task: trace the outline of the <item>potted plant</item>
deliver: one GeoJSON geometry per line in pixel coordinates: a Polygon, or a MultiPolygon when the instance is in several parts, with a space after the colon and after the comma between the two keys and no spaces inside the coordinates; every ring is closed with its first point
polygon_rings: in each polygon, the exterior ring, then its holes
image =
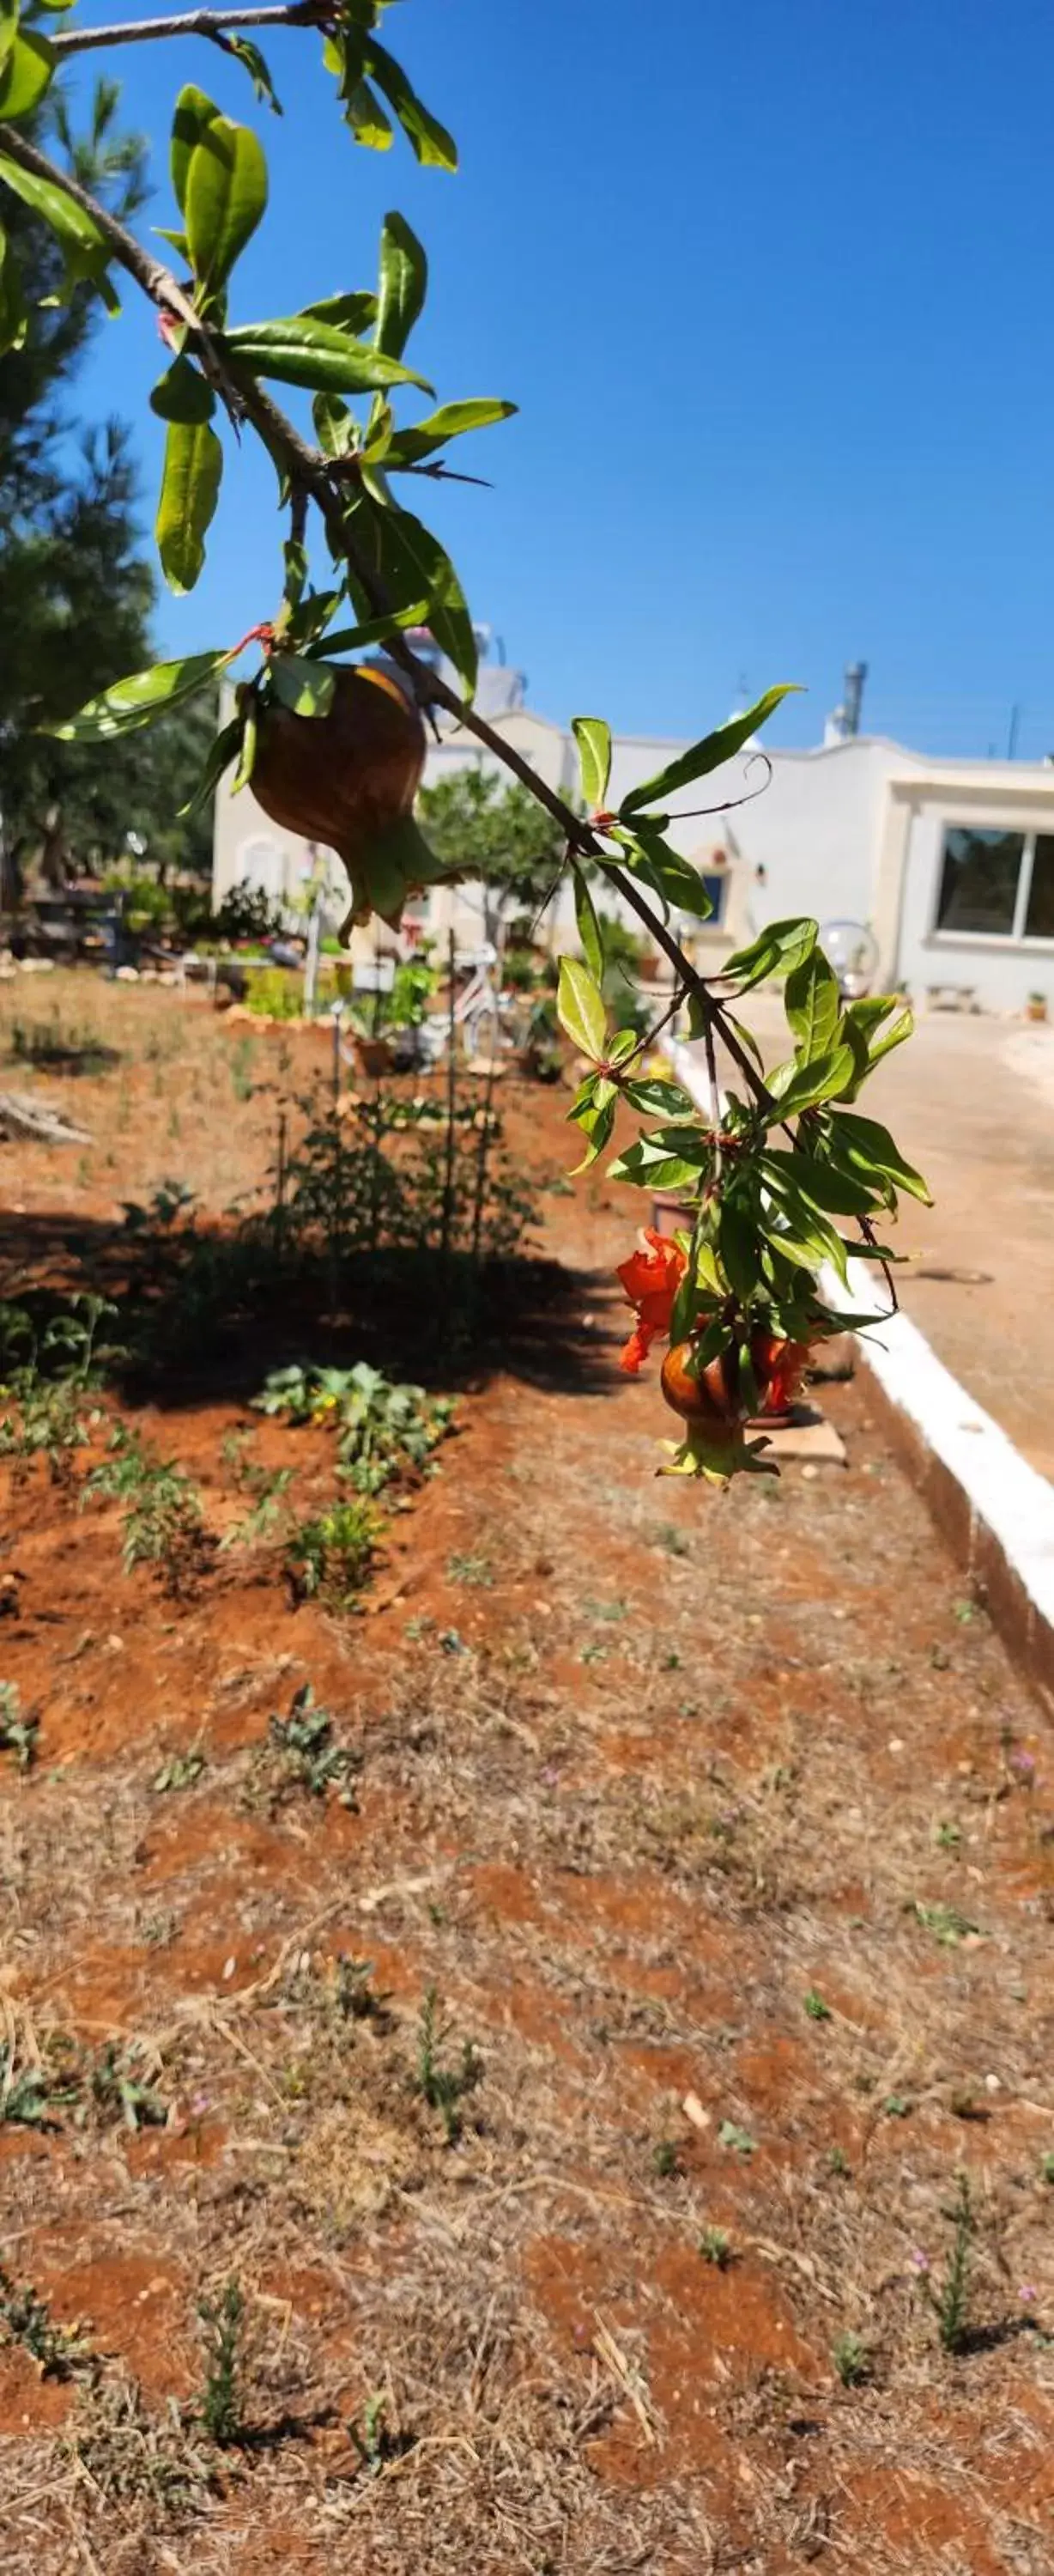
{"type": "Polygon", "coordinates": [[[1026,1017],[1030,1022],[1045,1023],[1048,1017],[1047,996],[1044,992],[1033,991],[1028,994],[1026,1006],[1026,1017]]]}

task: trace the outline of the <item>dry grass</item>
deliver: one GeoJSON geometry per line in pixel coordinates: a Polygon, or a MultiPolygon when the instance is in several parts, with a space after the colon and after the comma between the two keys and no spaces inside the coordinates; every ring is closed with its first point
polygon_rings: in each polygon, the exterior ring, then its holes
{"type": "MultiPolygon", "coordinates": [[[[73,1599],[68,1504],[29,1545],[28,1621],[9,1625],[11,1671],[44,1711],[37,1771],[1,1782],[2,2015],[18,2068],[44,2063],[56,2037],[137,2047],[170,2110],[163,2133],[65,2116],[43,2137],[0,2123],[6,2270],[91,2335],[89,2375],[58,2389],[0,2334],[0,2487],[13,2566],[43,2576],[445,2575],[620,2576],[787,2575],[807,2564],[883,2576],[1047,2576],[1054,2483],[1054,2280],[1049,1976],[1052,1822],[1049,1747],[984,1618],[957,1616],[955,1578],[848,1390],[836,1398],[851,1449],[848,1475],[711,1498],[653,1486],[648,1399],[499,1382],[467,1408],[467,1431],[401,1531],[387,1611],[351,1621],[285,1601],[266,1560],[229,1555],[191,1603],[165,1604],[140,1577],[73,1599]],[[253,1795],[268,1718],[307,1679],[362,1762],[356,1815],[326,1800],[253,1795]],[[219,2451],[203,2437],[200,2304],[235,2279],[246,2298],[242,2443],[219,2451]],[[946,2280],[956,2171],[969,2170],[975,2212],[964,2349],[942,2351],[933,2302],[946,2280]],[[451,2127],[422,2083],[422,2006],[436,1989],[441,2070],[474,2070],[451,2127]],[[206,1767],[178,1793],[155,1789],[164,1762],[194,1747],[206,1767]],[[866,2379],[843,2386],[833,2356],[846,2336],[866,2355],[866,2379]]],[[[172,1449],[215,1457],[227,1420],[205,1411],[172,1426],[172,1449]]],[[[576,1240],[583,1259],[610,1261],[616,1228],[599,1204],[576,1240]]]]}

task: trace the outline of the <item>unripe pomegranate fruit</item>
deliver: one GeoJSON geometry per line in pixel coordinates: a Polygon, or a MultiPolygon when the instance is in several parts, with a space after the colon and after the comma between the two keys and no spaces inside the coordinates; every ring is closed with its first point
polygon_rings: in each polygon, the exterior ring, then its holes
{"type": "Polygon", "coordinates": [[[738,1393],[737,1349],[732,1348],[708,1363],[698,1376],[691,1374],[687,1365],[694,1351],[690,1340],[671,1347],[662,1365],[661,1382],[665,1402],[685,1421],[705,1430],[711,1441],[737,1440],[744,1412],[738,1393]]]}
{"type": "Polygon", "coordinates": [[[422,718],[390,674],[374,668],[357,666],[337,670],[333,701],[325,716],[300,717],[271,697],[260,709],[252,791],[265,812],[283,828],[336,850],[355,887],[359,862],[368,856],[369,846],[411,811],[425,764],[427,741],[422,718]]]}

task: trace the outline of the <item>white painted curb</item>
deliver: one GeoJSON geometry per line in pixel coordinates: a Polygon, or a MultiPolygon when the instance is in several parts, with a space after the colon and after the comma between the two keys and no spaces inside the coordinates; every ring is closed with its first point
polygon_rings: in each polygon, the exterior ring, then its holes
{"type": "MultiPolygon", "coordinates": [[[[975,1402],[941,1362],[913,1321],[900,1312],[860,1336],[861,1353],[887,1401],[956,1488],[967,1523],[967,1570],[987,1580],[994,1546],[1017,1592],[1013,1618],[989,1600],[997,1624],[1009,1629],[1008,1642],[1024,1645],[1026,1661],[1046,1689],[1054,1688],[1054,1487],[1028,1464],[995,1420],[975,1402]]],[[[851,1260],[849,1295],[829,1266],[818,1283],[825,1301],[838,1311],[864,1315],[876,1312],[877,1266],[851,1260]]],[[[709,1083],[694,1050],[675,1041],[666,1049],[676,1076],[704,1112],[710,1109],[709,1083]]]]}

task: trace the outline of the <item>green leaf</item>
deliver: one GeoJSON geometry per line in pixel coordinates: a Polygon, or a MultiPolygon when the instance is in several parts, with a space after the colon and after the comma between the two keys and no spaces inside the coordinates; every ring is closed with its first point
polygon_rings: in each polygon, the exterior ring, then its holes
{"type": "Polygon", "coordinates": [[[760,1250],[756,1226],[732,1197],[728,1196],[721,1203],[718,1239],[719,1256],[732,1294],[745,1306],[756,1296],[760,1277],[760,1250]]]}
{"type": "Polygon", "coordinates": [[[191,157],[210,125],[220,120],[221,110],[196,84],[186,84],[178,94],[174,112],[170,146],[170,172],[173,190],[181,217],[186,215],[187,180],[191,157]]]}
{"type": "Polygon", "coordinates": [[[576,921],[588,969],[597,985],[602,983],[605,963],[602,936],[592,896],[581,868],[572,863],[576,921]]]}
{"type": "Polygon", "coordinates": [[[420,626],[427,617],[428,601],[421,599],[400,610],[327,635],[317,648],[313,646],[308,648],[309,658],[317,651],[328,659],[346,652],[365,649],[387,640],[398,631],[420,626]]]}
{"type": "Polygon", "coordinates": [[[374,323],[377,311],[377,296],[371,292],[363,290],[346,292],[316,301],[303,308],[297,319],[321,321],[354,338],[361,337],[374,323]]]}
{"type": "Polygon", "coordinates": [[[219,438],[206,421],[188,425],[175,420],[168,428],[155,536],[165,577],[172,591],[184,595],[195,586],[205,560],[204,539],[216,510],[223,470],[223,451],[219,438]]]}
{"type": "Polygon", "coordinates": [[[869,1214],[876,1204],[874,1192],[861,1179],[837,1170],[831,1163],[799,1151],[770,1150],[759,1158],[759,1168],[770,1190],[785,1203],[792,1191],[805,1198],[815,1207],[826,1213],[851,1216],[869,1214]]]}
{"type": "Polygon", "coordinates": [[[28,315],[19,270],[4,229],[0,225],[0,356],[24,346],[28,329],[28,315]]]}
{"type": "Polygon", "coordinates": [[[185,219],[191,266],[198,285],[210,299],[224,285],[236,261],[259,226],[268,200],[267,164],[255,132],[220,115],[205,125],[191,152],[186,177],[185,219]]]}
{"type": "Polygon", "coordinates": [[[636,1080],[628,1079],[622,1085],[622,1097],[630,1107],[640,1115],[678,1119],[691,1118],[695,1106],[689,1094],[676,1083],[661,1077],[636,1080]]]}
{"type": "Polygon", "coordinates": [[[259,700],[255,689],[249,687],[242,696],[238,721],[241,729],[241,751],[231,789],[232,796],[236,796],[250,783],[255,765],[259,735],[259,700]]]}
{"type": "Polygon", "coordinates": [[[423,308],[427,291],[428,269],[425,249],[404,218],[395,210],[385,215],[381,236],[378,297],[374,338],[376,347],[395,359],[401,358],[408,337],[423,308]]]}
{"type": "Polygon", "coordinates": [[[238,753],[242,736],[242,719],[237,715],[217,734],[209,750],[200,779],[188,801],[178,810],[180,819],[188,818],[200,810],[209,800],[224,773],[238,753]]]}
{"type": "Polygon", "coordinates": [[[298,315],[234,327],[224,334],[224,347],[233,358],[257,375],[327,393],[362,393],[408,383],[430,392],[424,380],[369,343],[358,341],[340,328],[308,316],[298,315]]]}
{"type": "Polygon", "coordinates": [[[740,992],[745,992],[772,976],[790,973],[813,952],[819,933],[818,923],[805,917],[770,923],[748,947],[735,953],[721,969],[722,978],[736,983],[740,992]]]}
{"type": "Polygon", "coordinates": [[[852,1049],[842,1044],[825,1055],[801,1066],[792,1061],[767,1076],[767,1089],[777,1105],[777,1114],[781,1118],[798,1115],[804,1110],[838,1096],[855,1078],[856,1066],[852,1049]]]}
{"type": "Polygon", "coordinates": [[[344,98],[345,119],[357,142],[366,149],[389,150],[394,138],[394,128],[370,84],[361,79],[347,91],[344,98]]]}
{"type": "Polygon", "coordinates": [[[67,260],[67,296],[77,282],[85,279],[95,287],[112,312],[120,309],[107,272],[111,255],[108,243],[93,218],[79,207],[59,185],[44,181],[0,153],[0,177],[12,191],[50,226],[62,243],[67,260]]]}
{"type": "Polygon", "coordinates": [[[94,741],[143,729],[165,715],[175,706],[210,687],[234,657],[230,650],[220,650],[158,664],[123,679],[89,702],[75,716],[60,723],[41,727],[41,731],[69,741],[94,741]]]}
{"type": "MultiPolygon", "coordinates": [[[[365,71],[381,91],[396,115],[420,163],[454,172],[458,166],[457,149],[450,134],[426,109],[395,59],[371,37],[365,54],[365,71]]],[[[356,125],[357,140],[371,139],[362,134],[356,125]]]]}
{"type": "Polygon", "coordinates": [[[598,1101],[577,1120],[586,1138],[585,1150],[580,1160],[572,1169],[571,1177],[577,1176],[591,1166],[610,1143],[616,1118],[617,1098],[598,1101]]]}
{"type": "Polygon", "coordinates": [[[604,808],[610,772],[612,751],[611,730],[605,720],[595,717],[574,717],[572,721],[572,729],[578,747],[582,794],[589,813],[604,808]]]}
{"type": "Polygon", "coordinates": [[[242,63],[252,82],[256,98],[262,104],[268,105],[275,114],[281,116],[283,111],[275,90],[271,74],[264,55],[256,44],[244,36],[227,33],[221,35],[219,40],[223,49],[242,63]]]}
{"type": "Polygon", "coordinates": [[[740,750],[794,688],[794,684],[784,684],[769,690],[751,709],[705,737],[661,771],[632,790],[623,800],[619,810],[624,818],[632,816],[644,807],[662,802],[696,779],[720,767],[740,750]]]}
{"type": "Polygon", "coordinates": [[[905,1161],[889,1131],[880,1123],[839,1108],[834,1114],[831,1129],[831,1149],[839,1149],[847,1162],[864,1177],[875,1174],[925,1205],[932,1205],[931,1195],[923,1177],[905,1161]]]}
{"type": "Polygon", "coordinates": [[[816,1273],[826,1262],[830,1262],[843,1282],[847,1282],[847,1246],[835,1227],[803,1200],[762,1213],[760,1226],[771,1246],[785,1259],[816,1273]]]}
{"type": "Polygon", "coordinates": [[[807,1064],[830,1053],[836,1041],[842,1017],[838,979],[822,951],[816,948],[788,974],[785,990],[785,1007],[787,1019],[797,1041],[796,1054],[800,1064],[807,1064]]]}
{"type": "Polygon", "coordinates": [[[278,700],[292,712],[305,718],[322,717],[328,714],[332,705],[337,675],[322,659],[309,659],[293,653],[278,652],[272,655],[268,666],[271,686],[278,700]]]}
{"type": "Polygon", "coordinates": [[[0,75],[0,117],[11,122],[32,115],[53,79],[56,59],[53,47],[43,35],[30,30],[19,32],[15,37],[0,75]]]}
{"type": "Polygon", "coordinates": [[[632,831],[617,830],[614,835],[625,849],[628,865],[656,891],[666,909],[686,911],[701,921],[711,916],[713,907],[699,870],[670,847],[660,829],[639,821],[632,831]]]}
{"type": "Polygon", "coordinates": [[[655,1191],[664,1189],[696,1191],[700,1180],[699,1167],[678,1156],[648,1156],[643,1153],[641,1140],[627,1148],[608,1168],[608,1178],[614,1181],[623,1181],[655,1191]]]}
{"type": "MultiPolygon", "coordinates": [[[[454,566],[434,535],[412,514],[394,506],[383,509],[364,499],[353,516],[357,548],[386,589],[396,611],[423,596],[428,600],[427,624],[435,641],[454,666],[467,698],[473,695],[477,673],[478,649],[469,611],[454,566]]],[[[361,588],[350,575],[353,593],[359,605],[361,588]]]]}
{"type": "Polygon", "coordinates": [[[561,1025],[579,1052],[594,1061],[603,1061],[605,1054],[607,1015],[598,983],[581,961],[565,956],[560,961],[557,1009],[561,1025]]]}
{"type": "Polygon", "coordinates": [[[211,421],[215,410],[215,399],[212,390],[198,368],[185,355],[179,355],[159,380],[150,394],[151,409],[164,421],[185,426],[196,426],[211,421]]]}
{"type": "Polygon", "coordinates": [[[881,1005],[877,1015],[869,1020],[859,1016],[871,1008],[871,1001],[862,1001],[851,1004],[848,1015],[863,1034],[867,1043],[868,1070],[872,1069],[884,1056],[913,1035],[915,1026],[914,1015],[909,1005],[904,1005],[898,1018],[879,1036],[869,1034],[896,1007],[901,997],[897,996],[873,997],[873,1003],[881,1005]]]}
{"type": "Polygon", "coordinates": [[[493,399],[471,399],[442,406],[419,424],[398,430],[390,445],[386,462],[392,470],[416,465],[431,456],[451,439],[500,422],[515,415],[519,406],[509,402],[493,399]]]}

